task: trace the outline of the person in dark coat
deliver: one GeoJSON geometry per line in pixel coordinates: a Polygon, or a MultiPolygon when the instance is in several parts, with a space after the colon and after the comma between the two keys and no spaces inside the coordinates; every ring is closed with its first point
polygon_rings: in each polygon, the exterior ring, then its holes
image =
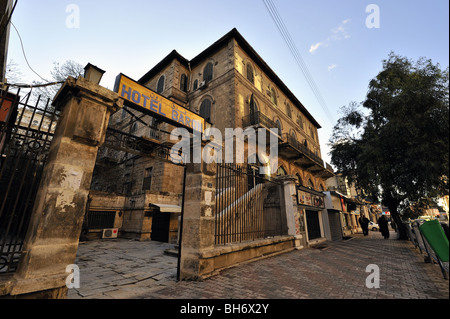
{"type": "Polygon", "coordinates": [[[388,221],[384,215],[383,215],[378,219],[378,223],[380,231],[385,239],[387,239],[389,238],[389,234],[388,221]]]}
{"type": "Polygon", "coordinates": [[[362,229],[364,236],[367,236],[369,231],[368,228],[369,223],[369,219],[364,216],[360,216],[359,221],[359,223],[362,229]]]}

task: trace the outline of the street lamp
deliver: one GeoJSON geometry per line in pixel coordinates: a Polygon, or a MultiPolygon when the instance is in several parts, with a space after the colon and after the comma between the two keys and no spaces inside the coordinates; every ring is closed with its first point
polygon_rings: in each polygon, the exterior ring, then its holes
{"type": "Polygon", "coordinates": [[[94,83],[99,84],[103,75],[106,72],[96,66],[95,66],[90,63],[89,63],[85,66],[84,71],[85,69],[84,77],[85,79],[94,83]]]}

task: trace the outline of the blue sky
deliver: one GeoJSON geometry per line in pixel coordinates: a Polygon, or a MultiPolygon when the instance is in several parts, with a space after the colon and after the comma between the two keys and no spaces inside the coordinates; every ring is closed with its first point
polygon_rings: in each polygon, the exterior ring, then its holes
{"type": "MultiPolygon", "coordinates": [[[[446,68],[449,63],[449,2],[445,0],[371,0],[367,1],[359,0],[272,0],[326,103],[331,119],[317,100],[286,45],[262,0],[230,0],[226,1],[208,0],[173,0],[155,1],[133,0],[123,1],[111,0],[81,1],[43,0],[19,0],[12,19],[22,38],[28,60],[33,69],[44,78],[49,78],[53,63],[74,60],[83,65],[89,62],[105,70],[101,85],[112,89],[116,74],[123,73],[133,78],[138,79],[174,49],[190,60],[233,28],[237,29],[299,99],[322,126],[319,132],[323,160],[330,162],[327,145],[332,129],[340,115],[339,108],[353,101],[361,102],[367,93],[368,83],[382,69],[382,62],[391,51],[415,60],[423,56],[446,68]],[[380,28],[368,28],[365,21],[372,12],[366,12],[366,7],[372,3],[379,7],[380,28]],[[69,28],[66,22],[75,12],[70,5],[75,5],[79,12],[79,28],[69,28]]],[[[11,28],[8,60],[14,60],[23,75],[23,82],[30,83],[34,80],[40,80],[26,65],[16,31],[11,28]]]]}

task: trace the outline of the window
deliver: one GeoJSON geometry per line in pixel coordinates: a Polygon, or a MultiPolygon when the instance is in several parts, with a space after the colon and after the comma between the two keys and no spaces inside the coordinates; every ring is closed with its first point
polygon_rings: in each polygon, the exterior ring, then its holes
{"type": "Polygon", "coordinates": [[[300,128],[304,129],[303,122],[303,120],[301,116],[299,115],[297,118],[297,123],[300,127],[300,128]]]}
{"type": "Polygon", "coordinates": [[[270,92],[271,94],[271,100],[274,105],[277,105],[277,97],[275,89],[272,87],[270,92]]]}
{"type": "Polygon", "coordinates": [[[313,140],[315,140],[315,136],[313,127],[311,125],[310,127],[310,136],[311,136],[313,140]]]}
{"type": "Polygon", "coordinates": [[[184,92],[188,91],[187,90],[187,76],[184,74],[181,75],[180,84],[180,90],[184,92]]]}
{"type": "Polygon", "coordinates": [[[282,133],[282,127],[281,122],[277,119],[275,123],[277,128],[278,128],[278,135],[280,135],[281,137],[282,133]]]}
{"type": "Polygon", "coordinates": [[[254,83],[254,74],[252,65],[249,63],[247,63],[247,78],[253,85],[254,83]]]}
{"type": "Polygon", "coordinates": [[[206,121],[211,123],[211,102],[209,99],[205,99],[201,104],[200,109],[200,116],[202,116],[206,121]]]}
{"type": "Polygon", "coordinates": [[[162,93],[164,91],[164,87],[165,77],[164,75],[160,77],[157,84],[157,93],[162,93]]]}
{"type": "Polygon", "coordinates": [[[286,112],[288,116],[288,117],[292,119],[292,114],[291,107],[289,103],[287,103],[286,108],[286,112]]]}
{"type": "Polygon", "coordinates": [[[193,85],[193,89],[194,91],[197,90],[198,86],[198,80],[195,80],[193,85]]]}
{"type": "Polygon", "coordinates": [[[88,213],[87,224],[88,229],[93,229],[112,228],[115,226],[114,225],[116,213],[115,211],[89,211],[88,213]]]}
{"type": "Polygon", "coordinates": [[[290,135],[293,140],[293,141],[297,142],[297,139],[295,131],[291,129],[290,131],[290,135]]]}
{"type": "Polygon", "coordinates": [[[203,81],[207,82],[206,83],[212,80],[213,78],[213,65],[210,61],[205,67],[203,71],[203,81]]]}
{"type": "Polygon", "coordinates": [[[253,94],[252,94],[250,99],[249,108],[250,124],[253,125],[257,124],[258,122],[258,106],[256,102],[253,94]]]}
{"type": "Polygon", "coordinates": [[[151,190],[151,186],[152,174],[153,167],[150,167],[145,169],[143,183],[142,190],[151,190]]]}

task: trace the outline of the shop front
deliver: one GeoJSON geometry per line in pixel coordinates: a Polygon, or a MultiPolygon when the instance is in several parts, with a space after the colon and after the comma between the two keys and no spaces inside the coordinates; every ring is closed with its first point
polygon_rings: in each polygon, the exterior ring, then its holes
{"type": "Polygon", "coordinates": [[[322,211],[325,207],[324,202],[324,194],[302,186],[297,186],[297,202],[298,206],[303,212],[305,217],[306,225],[306,233],[308,242],[315,241],[320,241],[321,239],[325,239],[322,216],[322,211]]]}

